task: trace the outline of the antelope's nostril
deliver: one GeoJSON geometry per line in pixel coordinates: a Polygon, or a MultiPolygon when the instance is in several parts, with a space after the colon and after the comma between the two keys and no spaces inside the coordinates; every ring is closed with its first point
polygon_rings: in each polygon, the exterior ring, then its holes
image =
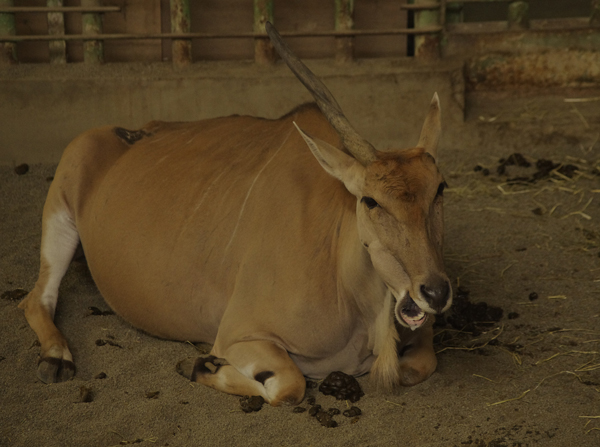
{"type": "Polygon", "coordinates": [[[421,285],[420,290],[421,293],[432,309],[439,313],[446,305],[448,301],[449,297],[450,287],[447,281],[443,280],[444,281],[438,281],[438,284],[421,285]]]}

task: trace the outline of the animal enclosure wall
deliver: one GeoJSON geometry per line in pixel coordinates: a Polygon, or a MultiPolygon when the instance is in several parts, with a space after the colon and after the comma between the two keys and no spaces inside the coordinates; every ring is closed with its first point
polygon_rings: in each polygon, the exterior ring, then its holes
{"type": "Polygon", "coordinates": [[[540,27],[538,21],[554,21],[549,25],[558,30],[584,26],[583,22],[564,22],[565,18],[585,18],[598,21],[597,4],[594,0],[531,0],[527,2],[503,0],[467,0],[462,2],[413,0],[278,0],[92,0],[0,0],[0,35],[12,39],[9,58],[6,50],[0,53],[0,61],[12,58],[22,63],[79,62],[84,60],[86,41],[73,37],[96,33],[103,34],[103,60],[107,62],[154,62],[172,60],[171,38],[156,38],[177,31],[197,36],[191,39],[191,60],[237,60],[254,58],[253,32],[264,32],[263,23],[268,19],[290,35],[288,39],[293,49],[303,58],[333,57],[341,40],[351,43],[353,57],[360,58],[412,56],[415,51],[415,40],[427,38],[428,34],[415,34],[410,31],[420,27],[425,33],[442,31],[441,45],[446,46],[454,41],[453,33],[470,34],[497,32],[507,28],[514,29],[528,28],[530,18],[534,29],[540,27]],[[67,35],[69,40],[48,41],[47,35],[67,35]],[[348,39],[335,39],[335,33],[352,32],[348,39]],[[185,12],[177,24],[171,10],[185,12]],[[470,27],[455,27],[463,23],[478,23],[470,27]],[[57,50],[63,52],[62,58],[54,56],[57,50]],[[154,37],[143,40],[142,35],[154,37]]]}
{"type": "Polygon", "coordinates": [[[567,3],[557,0],[508,1],[504,0],[425,1],[363,0],[104,0],[0,0],[0,163],[57,161],[66,144],[81,132],[91,127],[109,124],[136,128],[151,120],[193,120],[237,113],[275,118],[310,97],[287,69],[270,59],[262,30],[265,18],[272,19],[291,46],[329,86],[356,127],[376,145],[389,146],[417,138],[424,108],[436,90],[442,101],[446,129],[463,119],[466,90],[518,88],[597,86],[600,81],[600,8],[598,0],[572,0],[567,3]],[[172,5],[189,5],[189,13],[172,15],[172,5]],[[173,48],[184,51],[174,58],[173,48]]]}
{"type": "MultiPolygon", "coordinates": [[[[105,0],[101,5],[118,7],[118,12],[107,12],[102,15],[103,34],[150,34],[169,33],[171,29],[170,0],[105,0]]],[[[193,0],[189,2],[190,12],[190,32],[221,35],[253,32],[254,16],[253,0],[193,0]]],[[[333,30],[335,19],[335,1],[307,0],[274,1],[273,20],[281,30],[311,33],[333,30]]],[[[156,62],[171,59],[171,41],[156,39],[137,39],[133,40],[109,40],[104,43],[105,62],[129,62],[133,61],[156,62]]],[[[355,1],[354,24],[357,29],[377,29],[381,30],[406,27],[407,14],[396,0],[355,1]]],[[[192,60],[241,60],[254,58],[254,45],[251,38],[192,39],[192,60]]],[[[358,36],[355,41],[355,56],[360,57],[395,57],[406,55],[406,35],[358,36]]],[[[300,57],[309,58],[333,57],[335,48],[334,37],[307,37],[290,39],[290,44],[300,57]]],[[[15,12],[16,35],[48,35],[48,20],[46,14],[29,12],[15,12]]],[[[47,41],[17,42],[16,50],[19,62],[32,63],[46,63],[51,61],[47,41]]],[[[73,35],[82,34],[82,12],[64,13],[64,33],[73,35]]],[[[66,41],[67,62],[83,62],[83,43],[79,41],[66,41]]],[[[46,7],[46,0],[16,0],[13,5],[23,7],[46,7]]],[[[82,5],[79,0],[63,0],[64,7],[76,7],[82,5]]]]}

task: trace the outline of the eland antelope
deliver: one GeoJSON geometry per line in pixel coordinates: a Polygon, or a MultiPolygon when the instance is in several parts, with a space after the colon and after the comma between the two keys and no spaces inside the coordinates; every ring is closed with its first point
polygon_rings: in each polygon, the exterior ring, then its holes
{"type": "Polygon", "coordinates": [[[66,339],[53,322],[60,283],[80,243],[93,278],[106,303],[132,325],[161,338],[213,343],[212,353],[182,367],[191,379],[230,394],[261,396],[272,405],[300,403],[305,393],[305,377],[321,378],[336,370],[357,376],[370,372],[380,386],[413,385],[427,379],[436,368],[431,315],[445,311],[451,305],[452,295],[442,258],[444,180],[434,161],[441,129],[439,99],[434,94],[416,147],[403,150],[379,151],[357,134],[326,87],[286,46],[270,23],[266,28],[278,53],[313,96],[317,105],[303,105],[277,120],[235,116],[185,123],[151,122],[136,132],[108,126],[85,132],[68,145],[60,161],[43,210],[40,273],[34,288],[20,305],[42,345],[37,375],[45,383],[69,380],[76,369],[66,339]]]}

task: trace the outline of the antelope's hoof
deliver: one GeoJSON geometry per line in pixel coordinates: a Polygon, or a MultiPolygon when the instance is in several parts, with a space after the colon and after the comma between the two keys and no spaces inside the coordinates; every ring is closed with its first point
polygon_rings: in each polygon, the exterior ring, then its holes
{"type": "Polygon", "coordinates": [[[197,381],[198,375],[215,374],[220,368],[220,367],[227,364],[226,360],[212,355],[197,357],[195,361],[190,358],[184,359],[177,364],[176,369],[178,373],[192,381],[197,381]]]}
{"type": "Polygon", "coordinates": [[[76,370],[75,364],[71,361],[54,357],[43,357],[38,363],[37,375],[41,381],[48,384],[62,382],[72,379],[75,374],[76,370]]]}
{"type": "Polygon", "coordinates": [[[400,371],[400,384],[403,386],[414,386],[428,379],[435,371],[437,364],[435,357],[431,361],[427,361],[428,359],[417,361],[412,358],[412,362],[408,362],[401,364],[400,371]]]}

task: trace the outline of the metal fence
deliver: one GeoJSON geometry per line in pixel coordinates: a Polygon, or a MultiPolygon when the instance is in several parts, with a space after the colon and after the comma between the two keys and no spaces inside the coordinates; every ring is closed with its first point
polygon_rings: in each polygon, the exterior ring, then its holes
{"type": "MultiPolygon", "coordinates": [[[[248,38],[254,40],[254,58],[257,64],[270,64],[276,59],[264,29],[265,21],[273,21],[274,0],[253,0],[254,10],[253,30],[249,32],[223,33],[191,32],[190,0],[170,0],[171,31],[162,33],[104,34],[102,28],[102,14],[120,13],[122,8],[114,6],[103,6],[101,0],[81,0],[81,6],[63,6],[63,0],[47,0],[45,7],[14,7],[14,0],[0,0],[0,63],[15,63],[19,61],[15,43],[31,41],[48,41],[51,63],[63,63],[67,61],[66,41],[83,41],[84,62],[91,64],[104,62],[103,43],[108,40],[158,39],[172,41],[172,61],[175,66],[182,66],[192,63],[192,39],[248,38]],[[48,35],[16,35],[15,18],[16,13],[46,14],[48,23],[48,35]],[[82,13],[82,34],[65,34],[64,16],[71,13],[82,13]]],[[[333,29],[325,31],[293,31],[279,30],[283,37],[314,37],[335,36],[335,59],[341,62],[353,61],[354,38],[358,36],[393,35],[409,35],[409,54],[422,59],[442,57],[446,46],[454,34],[514,31],[526,32],[530,30],[529,5],[527,1],[502,0],[463,0],[459,2],[446,0],[412,0],[399,6],[409,13],[409,25],[404,28],[376,29],[354,29],[354,0],[334,0],[335,18],[333,29]],[[490,29],[463,26],[462,7],[468,3],[485,3],[502,2],[507,3],[507,19],[503,26],[490,29]]],[[[541,26],[531,30],[538,33],[562,31],[570,29],[592,31],[597,38],[600,28],[600,0],[591,0],[589,17],[569,21],[555,27],[541,26]]]]}

